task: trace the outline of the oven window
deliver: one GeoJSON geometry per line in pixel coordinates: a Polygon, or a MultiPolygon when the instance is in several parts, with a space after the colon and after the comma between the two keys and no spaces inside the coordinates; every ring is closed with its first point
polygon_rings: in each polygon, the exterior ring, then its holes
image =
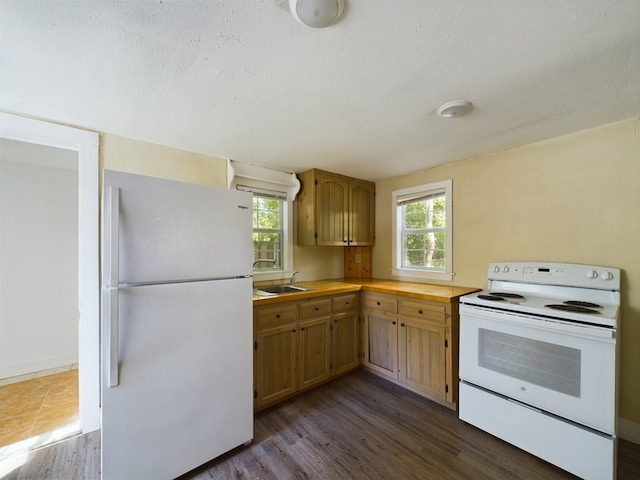
{"type": "Polygon", "coordinates": [[[479,328],[478,362],[481,367],[540,386],[576,397],[580,398],[581,358],[581,351],[577,349],[486,329],[479,328]]]}

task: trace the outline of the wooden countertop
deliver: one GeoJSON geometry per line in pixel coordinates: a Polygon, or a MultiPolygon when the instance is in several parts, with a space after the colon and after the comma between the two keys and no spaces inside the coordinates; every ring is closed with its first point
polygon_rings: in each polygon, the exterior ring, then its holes
{"type": "Polygon", "coordinates": [[[299,286],[310,288],[310,291],[267,296],[259,296],[254,294],[253,299],[254,307],[280,303],[288,301],[299,300],[321,296],[362,291],[369,291],[393,295],[398,295],[444,303],[455,303],[460,296],[482,290],[478,288],[460,287],[387,280],[345,279],[343,280],[325,280],[309,282],[298,282],[299,286]]]}

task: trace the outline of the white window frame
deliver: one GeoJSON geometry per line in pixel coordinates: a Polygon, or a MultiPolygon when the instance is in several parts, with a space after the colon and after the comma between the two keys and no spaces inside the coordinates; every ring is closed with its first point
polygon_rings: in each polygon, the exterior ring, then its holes
{"type": "Polygon", "coordinates": [[[238,185],[258,190],[275,191],[286,194],[286,199],[283,203],[283,216],[282,220],[283,238],[282,268],[268,271],[254,271],[254,281],[284,280],[288,278],[294,270],[293,259],[293,202],[300,188],[300,183],[294,173],[289,173],[240,162],[229,160],[227,164],[227,181],[229,188],[235,189],[238,185]]]}
{"type": "Polygon", "coordinates": [[[392,191],[392,276],[404,279],[433,280],[452,281],[453,275],[452,227],[453,223],[452,212],[452,179],[392,191]],[[399,199],[409,196],[433,195],[444,192],[446,198],[445,257],[445,270],[435,270],[413,269],[402,266],[402,216],[398,213],[402,207],[398,205],[399,199]]]}

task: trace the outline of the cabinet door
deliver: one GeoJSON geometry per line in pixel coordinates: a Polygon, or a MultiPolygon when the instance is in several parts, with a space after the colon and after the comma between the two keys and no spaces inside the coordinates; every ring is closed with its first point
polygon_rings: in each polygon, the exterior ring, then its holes
{"type": "Polygon", "coordinates": [[[303,389],[309,387],[326,380],[330,377],[330,316],[326,316],[300,322],[299,351],[299,370],[298,383],[299,389],[303,389]]]}
{"type": "Polygon", "coordinates": [[[395,317],[391,317],[380,313],[368,311],[365,315],[365,364],[369,367],[391,377],[397,378],[397,321],[395,317]]]}
{"type": "Polygon", "coordinates": [[[369,182],[354,180],[349,180],[349,209],[348,207],[349,233],[348,244],[352,246],[372,246],[374,243],[374,213],[375,191],[375,185],[369,182]]]}
{"type": "Polygon", "coordinates": [[[297,338],[296,323],[280,326],[257,331],[256,336],[255,369],[256,381],[256,407],[273,402],[278,399],[286,397],[296,392],[296,371],[295,367],[297,348],[297,338]]]}
{"type": "Polygon", "coordinates": [[[316,189],[317,241],[317,245],[335,245],[343,246],[347,244],[348,238],[348,218],[346,213],[348,209],[348,178],[322,172],[318,172],[316,176],[317,185],[316,189]]]}
{"type": "Polygon", "coordinates": [[[332,360],[331,364],[332,370],[332,375],[339,375],[357,367],[359,363],[358,354],[359,337],[358,332],[358,311],[333,314],[331,327],[332,341],[332,360]]]}
{"type": "Polygon", "coordinates": [[[442,399],[446,400],[445,359],[445,330],[444,326],[432,323],[400,317],[399,342],[399,379],[410,386],[442,399]]]}

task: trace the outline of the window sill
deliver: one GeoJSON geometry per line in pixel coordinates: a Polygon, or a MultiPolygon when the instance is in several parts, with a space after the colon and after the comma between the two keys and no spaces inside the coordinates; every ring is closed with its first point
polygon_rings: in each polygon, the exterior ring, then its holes
{"type": "Polygon", "coordinates": [[[452,281],[454,273],[448,272],[438,272],[417,270],[401,269],[397,269],[393,268],[391,274],[399,279],[413,280],[411,279],[420,280],[429,280],[452,281]]]}

